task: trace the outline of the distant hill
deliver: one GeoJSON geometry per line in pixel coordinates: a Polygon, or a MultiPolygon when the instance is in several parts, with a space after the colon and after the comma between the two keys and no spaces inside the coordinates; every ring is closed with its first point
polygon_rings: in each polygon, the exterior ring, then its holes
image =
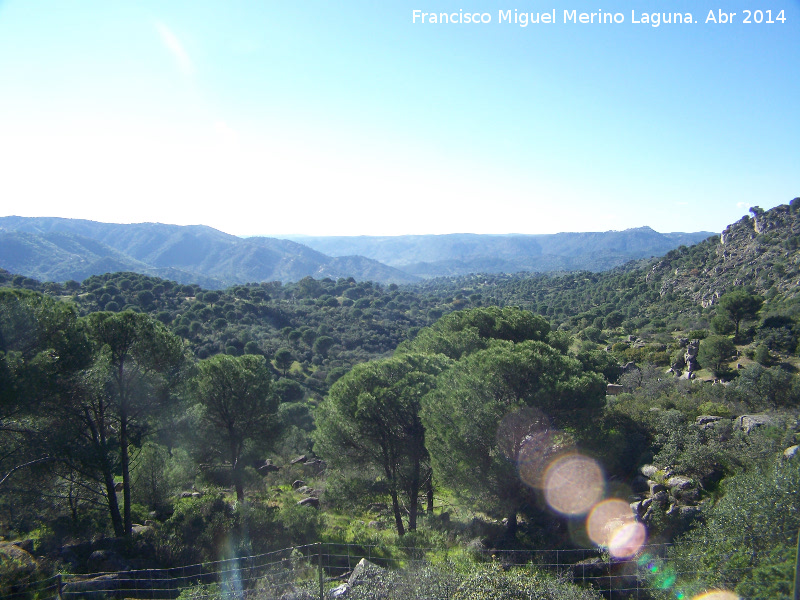
{"type": "Polygon", "coordinates": [[[659,233],[647,226],[623,231],[529,235],[488,235],[466,234],[386,236],[328,237],[298,236],[289,238],[331,256],[362,255],[423,278],[463,275],[476,272],[489,273],[503,272],[581,270],[604,271],[632,260],[661,255],[682,245],[692,245],[711,236],[712,232],[676,233],[659,233]]]}
{"type": "Polygon", "coordinates": [[[385,283],[411,283],[427,278],[478,273],[499,273],[589,270],[603,271],[636,259],[659,256],[681,245],[690,245],[710,236],[709,232],[661,234],[647,227],[618,231],[540,235],[491,235],[461,234],[383,237],[298,237],[290,240],[265,237],[240,238],[206,226],[181,226],[156,223],[114,224],[83,220],[46,217],[0,217],[0,268],[44,281],[80,280],[108,272],[131,271],[215,289],[248,282],[276,281],[291,282],[310,276],[318,279],[348,277],[385,283]]]}
{"type": "Polygon", "coordinates": [[[220,288],[239,283],[267,281],[296,281],[308,276],[320,279],[346,277],[390,283],[411,283],[416,277],[361,256],[344,256],[330,257],[296,242],[263,237],[241,238],[204,226],[182,226],[153,223],[127,224],[113,224],[74,219],[50,218],[0,217],[0,267],[36,279],[53,281],[82,280],[91,275],[120,271],[130,271],[167,278],[183,283],[196,283],[208,288],[220,288]]]}

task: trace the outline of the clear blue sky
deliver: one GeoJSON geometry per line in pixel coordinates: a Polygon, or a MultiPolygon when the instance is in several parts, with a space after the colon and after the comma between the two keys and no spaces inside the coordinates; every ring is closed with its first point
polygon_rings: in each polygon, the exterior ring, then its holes
{"type": "Polygon", "coordinates": [[[487,0],[288,1],[0,0],[0,215],[72,217],[114,222],[202,223],[237,235],[302,233],[320,235],[598,231],[648,225],[659,231],[720,230],[756,205],[768,208],[800,195],[800,0],[733,1],[638,0],[510,2],[487,0]],[[413,24],[413,9],[431,13],[459,11],[489,13],[491,24],[413,24]],[[498,10],[556,11],[556,23],[522,26],[498,22],[498,10]],[[563,11],[622,13],[623,24],[563,24],[563,11]],[[631,10],[639,21],[642,13],[691,12],[697,24],[633,24],[631,10]],[[784,22],[742,24],[745,8],[785,17],[784,22]],[[736,12],[733,24],[705,23],[709,11],[736,12]]]}

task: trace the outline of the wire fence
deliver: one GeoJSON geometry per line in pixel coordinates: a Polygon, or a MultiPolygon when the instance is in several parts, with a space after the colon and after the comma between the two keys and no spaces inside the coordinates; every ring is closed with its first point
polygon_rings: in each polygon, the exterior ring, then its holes
{"type": "MultiPolygon", "coordinates": [[[[258,555],[180,567],[79,575],[58,575],[33,583],[5,589],[2,597],[11,600],[90,600],[123,599],[158,600],[222,598],[234,600],[313,600],[331,597],[331,590],[346,582],[362,558],[387,571],[407,574],[410,578],[423,567],[436,564],[445,568],[465,559],[494,564],[505,570],[512,567],[525,567],[548,571],[565,580],[589,586],[611,600],[650,599],[649,568],[656,561],[665,560],[668,544],[644,546],[634,559],[618,560],[591,549],[543,550],[482,550],[403,547],[384,545],[317,543],[312,545],[297,546],[258,555]]],[[[696,573],[680,573],[684,578],[696,573]]]]}

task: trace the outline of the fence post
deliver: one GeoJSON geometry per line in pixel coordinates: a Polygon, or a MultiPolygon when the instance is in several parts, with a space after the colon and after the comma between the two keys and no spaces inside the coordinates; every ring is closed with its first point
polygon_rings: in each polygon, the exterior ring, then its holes
{"type": "Polygon", "coordinates": [[[324,600],[323,566],[322,551],[322,544],[320,541],[318,544],[318,568],[319,590],[319,599],[324,600]]]}
{"type": "Polygon", "coordinates": [[[800,532],[798,532],[798,539],[796,555],[796,560],[794,582],[794,600],[800,600],[800,532]]]}

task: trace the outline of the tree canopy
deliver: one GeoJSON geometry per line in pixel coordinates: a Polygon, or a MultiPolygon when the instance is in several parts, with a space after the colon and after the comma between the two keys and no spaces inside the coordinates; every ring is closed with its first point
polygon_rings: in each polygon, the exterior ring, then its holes
{"type": "Polygon", "coordinates": [[[271,393],[271,378],[263,357],[251,355],[236,357],[225,355],[217,355],[199,363],[197,376],[194,381],[195,397],[203,408],[202,419],[207,426],[205,430],[205,440],[209,447],[230,461],[238,501],[244,501],[241,459],[247,443],[256,440],[265,441],[274,422],[277,404],[271,393]]]}
{"type": "Polygon", "coordinates": [[[361,364],[338,380],[332,387],[328,397],[317,413],[317,430],[314,435],[316,451],[329,458],[332,466],[369,465],[377,467],[385,478],[391,498],[397,531],[401,536],[405,531],[400,509],[400,496],[404,496],[409,512],[409,529],[416,530],[417,500],[420,489],[425,480],[430,478],[424,428],[420,419],[421,404],[425,395],[433,388],[436,376],[451,363],[445,356],[437,355],[406,354],[397,357],[361,364]]]}

